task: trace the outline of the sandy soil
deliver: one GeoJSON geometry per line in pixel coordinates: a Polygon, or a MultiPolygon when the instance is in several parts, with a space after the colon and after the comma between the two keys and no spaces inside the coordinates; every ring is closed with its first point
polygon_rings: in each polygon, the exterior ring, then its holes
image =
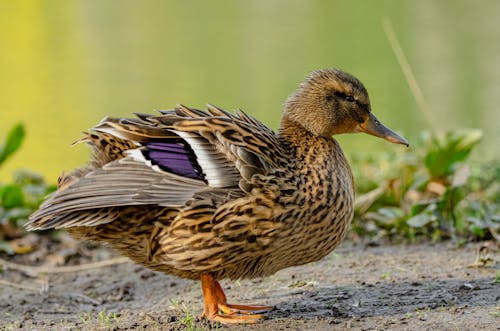
{"type": "MultiPolygon", "coordinates": [[[[103,330],[201,330],[205,329],[252,330],[437,330],[500,330],[500,255],[494,243],[489,243],[489,251],[482,258],[492,258],[487,266],[471,267],[478,255],[481,244],[471,244],[459,249],[451,243],[372,247],[346,242],[336,251],[318,263],[283,270],[269,278],[249,281],[222,282],[230,302],[273,305],[274,309],[256,325],[221,326],[198,318],[202,307],[200,283],[153,272],[129,262],[75,272],[58,272],[46,275],[4,267],[0,279],[0,326],[7,330],[16,329],[56,330],[60,329],[103,330]]],[[[113,254],[103,248],[91,247],[92,261],[113,258],[113,254]]]]}

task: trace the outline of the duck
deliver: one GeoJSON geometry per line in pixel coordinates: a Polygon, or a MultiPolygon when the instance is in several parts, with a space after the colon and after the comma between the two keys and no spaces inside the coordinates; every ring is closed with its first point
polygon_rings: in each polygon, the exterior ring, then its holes
{"type": "Polygon", "coordinates": [[[156,271],[201,282],[203,297],[203,318],[222,323],[255,323],[273,306],[229,304],[219,281],[223,279],[235,280],[269,276],[282,269],[317,261],[329,254],[345,237],[353,216],[354,192],[353,174],[335,135],[363,132],[397,144],[408,145],[407,140],[382,124],[372,112],[368,92],[357,78],[337,68],[314,70],[286,100],[279,128],[276,132],[241,110],[230,112],[210,104],[203,110],[180,105],[153,115],[137,112],[133,118],[105,118],[76,142],[87,142],[91,148],[91,159],[87,165],[60,176],[57,191],[50,195],[30,217],[26,226],[28,230],[64,229],[76,238],[104,243],[135,262],[156,271]]]}

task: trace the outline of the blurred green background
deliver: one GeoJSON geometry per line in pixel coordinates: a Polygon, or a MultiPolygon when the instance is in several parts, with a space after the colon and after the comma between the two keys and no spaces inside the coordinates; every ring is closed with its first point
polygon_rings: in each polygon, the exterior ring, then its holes
{"type": "MultiPolygon", "coordinates": [[[[106,115],[127,117],[133,112],[151,112],[155,109],[171,108],[177,103],[200,107],[209,102],[228,109],[241,108],[277,129],[284,100],[310,70],[325,67],[339,67],[362,79],[370,92],[373,110],[382,121],[411,140],[429,126],[416,104],[380,23],[385,16],[390,19],[433,113],[439,128],[481,128],[486,134],[479,151],[482,159],[498,156],[500,113],[497,108],[500,103],[500,2],[464,0],[432,1],[369,0],[361,1],[233,1],[60,1],[0,0],[0,133],[2,137],[19,121],[26,125],[27,138],[22,149],[0,169],[0,180],[8,179],[15,168],[28,168],[37,170],[54,182],[62,170],[69,170],[82,164],[89,158],[85,146],[69,147],[72,142],[106,115]]],[[[369,136],[353,135],[339,138],[347,153],[376,153],[380,150],[398,147],[369,136]]]]}

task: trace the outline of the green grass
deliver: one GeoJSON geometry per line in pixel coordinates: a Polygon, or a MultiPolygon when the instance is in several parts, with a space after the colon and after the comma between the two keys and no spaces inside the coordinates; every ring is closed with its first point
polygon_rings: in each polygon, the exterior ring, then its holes
{"type": "Polygon", "coordinates": [[[98,326],[104,328],[109,328],[113,325],[117,324],[119,321],[119,315],[115,312],[109,312],[104,309],[98,313],[94,314],[88,312],[84,313],[80,316],[80,321],[83,325],[87,325],[90,323],[96,322],[100,325],[98,326]]]}
{"type": "MultiPolygon", "coordinates": [[[[170,303],[173,308],[182,312],[182,316],[178,322],[188,331],[202,331],[206,329],[196,326],[196,315],[190,307],[188,307],[183,301],[182,303],[178,300],[171,299],[170,303]]],[[[216,329],[218,329],[218,325],[216,325],[216,329]]]]}

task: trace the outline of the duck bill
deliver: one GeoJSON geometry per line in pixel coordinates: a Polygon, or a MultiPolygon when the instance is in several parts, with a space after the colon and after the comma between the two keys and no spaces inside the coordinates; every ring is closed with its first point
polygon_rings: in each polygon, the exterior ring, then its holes
{"type": "Polygon", "coordinates": [[[359,131],[384,139],[390,142],[398,144],[402,144],[408,147],[409,145],[408,141],[393,131],[382,124],[374,115],[370,113],[369,118],[363,123],[359,125],[359,131]]]}

